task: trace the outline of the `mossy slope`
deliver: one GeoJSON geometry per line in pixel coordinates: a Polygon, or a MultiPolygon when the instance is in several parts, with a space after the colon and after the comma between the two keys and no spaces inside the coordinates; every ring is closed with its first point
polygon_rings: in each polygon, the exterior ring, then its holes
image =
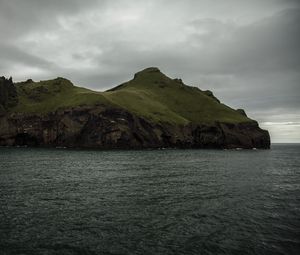
{"type": "Polygon", "coordinates": [[[253,121],[241,113],[221,103],[209,92],[185,85],[181,80],[168,78],[156,68],[148,68],[134,75],[134,79],[105,92],[97,92],[87,89],[74,86],[70,81],[62,78],[58,78],[53,80],[36,82],[29,81],[16,84],[19,100],[18,105],[11,110],[17,112],[28,112],[45,113],[56,110],[60,108],[73,107],[84,105],[93,105],[100,104],[109,107],[113,107],[122,108],[154,122],[167,122],[175,124],[200,123],[209,123],[217,121],[229,123],[239,123],[253,121]]]}
{"type": "Polygon", "coordinates": [[[16,84],[17,91],[19,98],[19,104],[11,110],[15,112],[40,113],[47,113],[62,108],[72,107],[84,105],[90,105],[101,104],[109,106],[112,103],[104,97],[101,93],[97,92],[84,88],[74,86],[69,80],[60,77],[53,80],[42,81],[38,82],[34,82],[30,80],[16,84]]]}

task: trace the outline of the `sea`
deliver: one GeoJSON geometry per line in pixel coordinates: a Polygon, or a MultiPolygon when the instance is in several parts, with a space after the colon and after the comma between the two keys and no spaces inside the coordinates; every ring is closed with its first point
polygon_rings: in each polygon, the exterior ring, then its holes
{"type": "Polygon", "coordinates": [[[239,254],[300,254],[300,144],[273,144],[271,150],[182,150],[176,149],[111,151],[95,150],[28,148],[0,148],[0,255],[17,254],[27,255],[43,254],[47,255],[58,254],[144,254],[239,254]]]}

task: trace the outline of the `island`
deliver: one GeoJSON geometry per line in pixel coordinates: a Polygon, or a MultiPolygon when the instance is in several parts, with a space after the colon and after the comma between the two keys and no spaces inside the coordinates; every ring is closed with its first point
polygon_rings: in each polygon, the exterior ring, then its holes
{"type": "Polygon", "coordinates": [[[73,85],[68,79],[59,77],[55,79],[36,82],[30,79],[26,81],[14,83],[11,78],[0,77],[0,146],[29,146],[109,149],[181,148],[226,149],[240,148],[249,149],[270,149],[270,137],[268,131],[261,129],[256,121],[248,117],[243,109],[233,109],[220,102],[211,91],[187,85],[180,79],[171,79],[155,67],[150,67],[135,74],[131,80],[104,92],[99,92],[73,85]]]}

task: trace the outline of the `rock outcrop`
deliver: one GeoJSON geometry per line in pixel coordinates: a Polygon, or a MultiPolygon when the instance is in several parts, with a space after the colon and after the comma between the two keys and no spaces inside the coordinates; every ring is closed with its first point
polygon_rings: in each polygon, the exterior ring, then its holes
{"type": "Polygon", "coordinates": [[[129,112],[119,109],[108,109],[102,106],[95,106],[91,107],[80,107],[62,110],[57,111],[46,115],[30,114],[13,114],[0,117],[0,146],[36,146],[67,147],[112,149],[116,148],[121,149],[156,148],[166,147],[189,148],[260,148],[267,149],[270,145],[270,139],[267,131],[261,130],[256,122],[237,124],[216,123],[209,125],[198,125],[190,124],[182,126],[172,125],[167,123],[163,124],[154,124],[129,112]]]}
{"type": "Polygon", "coordinates": [[[13,83],[12,78],[7,79],[4,77],[0,77],[0,114],[4,114],[7,109],[16,105],[18,101],[16,88],[15,87],[13,83]]]}

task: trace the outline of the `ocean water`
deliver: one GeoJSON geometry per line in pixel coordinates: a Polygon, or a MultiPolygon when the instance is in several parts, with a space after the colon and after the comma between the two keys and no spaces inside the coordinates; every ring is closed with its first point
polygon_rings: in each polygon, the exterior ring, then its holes
{"type": "Polygon", "coordinates": [[[155,150],[133,151],[104,151],[18,148],[0,148],[0,254],[162,254],[300,254],[300,145],[273,145],[271,150],[155,150]]]}

